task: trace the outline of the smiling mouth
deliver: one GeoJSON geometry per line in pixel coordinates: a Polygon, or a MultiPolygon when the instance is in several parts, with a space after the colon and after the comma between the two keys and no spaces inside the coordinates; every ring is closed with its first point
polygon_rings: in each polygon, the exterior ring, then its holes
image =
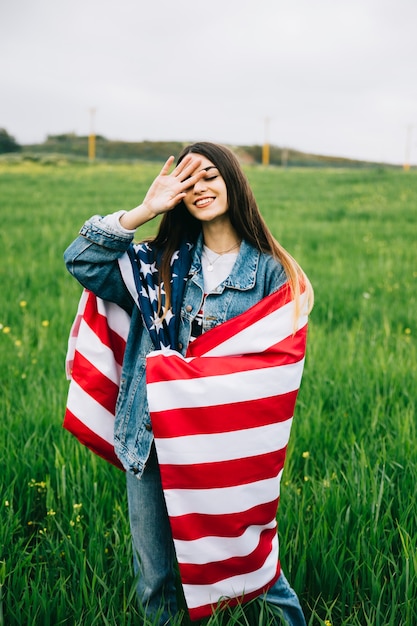
{"type": "Polygon", "coordinates": [[[213,197],[208,197],[197,200],[194,205],[198,208],[202,208],[208,206],[212,201],[213,203],[214,199],[213,197]]]}

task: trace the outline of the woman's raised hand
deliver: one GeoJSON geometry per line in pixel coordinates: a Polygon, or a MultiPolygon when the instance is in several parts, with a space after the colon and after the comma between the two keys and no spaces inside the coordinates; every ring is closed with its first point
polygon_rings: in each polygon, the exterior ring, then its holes
{"type": "Polygon", "coordinates": [[[193,186],[206,172],[202,171],[198,174],[197,170],[201,163],[201,159],[197,159],[191,155],[187,155],[175,169],[170,173],[169,171],[174,161],[174,157],[169,157],[161,171],[152,184],[147,193],[143,202],[144,205],[149,207],[149,210],[156,215],[163,213],[175,207],[186,195],[186,190],[193,186]]]}
{"type": "Polygon", "coordinates": [[[148,221],[161,214],[173,209],[186,195],[186,191],[205,175],[205,170],[197,171],[202,161],[194,155],[188,154],[170,173],[170,170],[174,162],[174,156],[169,157],[158,175],[149,188],[141,205],[126,213],[120,218],[120,222],[123,227],[133,230],[148,221]]]}

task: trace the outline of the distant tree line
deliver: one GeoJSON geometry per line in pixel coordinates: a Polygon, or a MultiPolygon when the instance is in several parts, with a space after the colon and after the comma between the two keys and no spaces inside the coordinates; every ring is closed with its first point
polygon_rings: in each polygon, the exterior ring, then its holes
{"type": "MultiPolygon", "coordinates": [[[[151,141],[133,142],[109,140],[98,134],[95,138],[95,155],[98,160],[128,160],[163,161],[171,154],[178,155],[187,142],[163,141],[151,141]]],[[[0,153],[23,151],[25,154],[50,155],[63,155],[76,158],[86,159],[88,154],[88,136],[79,136],[74,133],[67,133],[55,135],[48,135],[44,143],[20,146],[13,137],[9,135],[5,129],[0,129],[0,153]]],[[[351,167],[381,165],[365,162],[342,158],[310,154],[288,148],[271,145],[269,149],[269,161],[271,165],[284,167],[291,166],[351,167]]],[[[262,145],[242,146],[230,146],[242,162],[248,164],[262,164],[262,145]]]]}
{"type": "MultiPolygon", "coordinates": [[[[149,141],[137,142],[132,142],[109,140],[100,135],[96,135],[95,140],[95,154],[97,159],[122,160],[134,160],[159,161],[164,160],[171,154],[177,155],[185,144],[179,142],[153,142],[149,141]]],[[[53,135],[48,135],[44,143],[35,145],[25,146],[25,149],[40,153],[54,153],[70,155],[80,157],[85,157],[88,153],[88,136],[78,136],[72,133],[67,134],[53,135]]]]}
{"type": "Polygon", "coordinates": [[[8,133],[6,129],[0,127],[0,154],[15,152],[21,151],[21,146],[16,142],[15,138],[8,133]]]}

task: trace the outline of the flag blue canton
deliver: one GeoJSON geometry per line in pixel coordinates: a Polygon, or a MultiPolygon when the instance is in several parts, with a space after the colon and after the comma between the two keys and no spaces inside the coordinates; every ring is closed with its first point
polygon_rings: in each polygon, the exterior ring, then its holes
{"type": "Polygon", "coordinates": [[[166,311],[165,302],[166,292],[160,280],[158,268],[162,257],[162,252],[149,243],[134,244],[129,248],[128,253],[131,262],[140,308],[144,321],[156,350],[166,348],[177,349],[178,330],[180,310],[183,298],[185,285],[192,259],[192,244],[183,241],[179,249],[175,251],[171,258],[171,307],[166,311]]]}

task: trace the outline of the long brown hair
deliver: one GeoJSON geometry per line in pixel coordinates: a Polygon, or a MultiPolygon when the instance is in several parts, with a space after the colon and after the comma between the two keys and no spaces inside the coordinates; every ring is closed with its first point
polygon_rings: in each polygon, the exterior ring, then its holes
{"type": "MultiPolygon", "coordinates": [[[[243,239],[262,252],[270,254],[280,262],[284,268],[296,302],[296,311],[302,284],[307,291],[310,311],[313,304],[313,291],[308,279],[299,265],[272,235],[260,212],[252,190],[236,156],[227,147],[209,142],[198,142],[184,148],[178,158],[177,164],[189,153],[193,153],[204,156],[214,164],[225,181],[228,198],[228,214],[231,223],[240,239],[243,239]]],[[[157,234],[154,240],[155,246],[163,250],[162,260],[160,269],[161,279],[164,283],[166,292],[166,310],[170,306],[170,263],[172,255],[178,248],[184,238],[192,242],[196,241],[201,231],[201,223],[190,214],[182,201],[172,210],[164,214],[157,234]]]]}

